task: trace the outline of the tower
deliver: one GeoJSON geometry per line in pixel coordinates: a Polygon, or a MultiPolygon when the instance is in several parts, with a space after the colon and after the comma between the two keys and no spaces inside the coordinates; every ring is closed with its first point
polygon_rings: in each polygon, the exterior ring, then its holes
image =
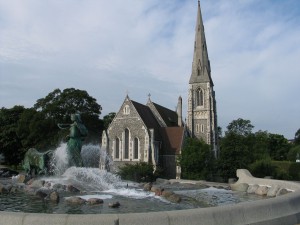
{"type": "Polygon", "coordinates": [[[195,32],[194,53],[193,57],[192,70],[189,82],[188,102],[187,123],[187,127],[189,132],[191,136],[195,138],[204,140],[206,143],[211,145],[216,157],[217,155],[217,119],[216,106],[215,93],[213,89],[214,84],[211,77],[211,73],[210,62],[208,56],[206,41],[205,36],[204,27],[202,18],[200,5],[200,1],[198,0],[198,8],[195,32]]]}

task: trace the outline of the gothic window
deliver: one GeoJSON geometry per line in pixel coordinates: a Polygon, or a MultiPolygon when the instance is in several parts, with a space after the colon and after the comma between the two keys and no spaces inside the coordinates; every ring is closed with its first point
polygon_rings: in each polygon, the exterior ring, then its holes
{"type": "Polygon", "coordinates": [[[200,76],[200,68],[198,66],[197,71],[197,75],[200,76]]]}
{"type": "Polygon", "coordinates": [[[125,105],[124,110],[123,108],[123,113],[126,115],[130,114],[130,109],[128,105],[125,105]]]}
{"type": "Polygon", "coordinates": [[[196,106],[203,106],[204,102],[203,94],[203,90],[200,88],[196,90],[196,106]]]}
{"type": "Polygon", "coordinates": [[[138,159],[139,157],[139,140],[140,139],[136,138],[134,140],[134,152],[133,159],[138,159]]]}
{"type": "Polygon", "coordinates": [[[127,159],[129,158],[129,130],[127,129],[125,129],[125,133],[124,138],[125,138],[124,145],[124,158],[127,159]]]}
{"type": "Polygon", "coordinates": [[[199,124],[196,124],[196,133],[199,133],[200,128],[199,130],[199,124]]]}
{"type": "Polygon", "coordinates": [[[115,143],[115,158],[118,159],[120,158],[120,142],[119,138],[116,138],[115,143]]]}
{"type": "Polygon", "coordinates": [[[204,126],[205,125],[201,124],[201,132],[204,133],[204,126]]]}

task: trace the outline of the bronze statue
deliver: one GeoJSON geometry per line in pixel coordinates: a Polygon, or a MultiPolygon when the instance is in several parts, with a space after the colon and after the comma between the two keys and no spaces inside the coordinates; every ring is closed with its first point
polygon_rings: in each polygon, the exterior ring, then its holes
{"type": "Polygon", "coordinates": [[[65,129],[70,128],[70,133],[67,137],[67,146],[68,162],[68,166],[71,167],[71,166],[82,167],[83,165],[81,154],[82,140],[83,142],[86,136],[87,136],[88,132],[87,128],[84,125],[81,120],[80,114],[71,114],[71,120],[74,122],[71,124],[58,124],[59,129],[65,129]]]}
{"type": "Polygon", "coordinates": [[[40,175],[44,174],[45,175],[49,174],[50,170],[50,165],[49,165],[51,157],[53,152],[51,151],[44,152],[40,152],[36,149],[34,148],[30,148],[25,154],[24,161],[23,159],[22,165],[27,174],[31,176],[40,175]]]}

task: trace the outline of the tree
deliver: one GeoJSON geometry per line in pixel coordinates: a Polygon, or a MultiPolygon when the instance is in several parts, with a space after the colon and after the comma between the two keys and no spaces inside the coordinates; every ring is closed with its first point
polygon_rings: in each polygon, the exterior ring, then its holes
{"type": "Polygon", "coordinates": [[[182,177],[186,179],[199,179],[212,180],[214,169],[214,165],[215,159],[212,151],[210,145],[207,145],[204,141],[191,138],[187,138],[183,147],[181,156],[179,158],[179,163],[181,167],[182,171],[182,177]]]}
{"type": "Polygon", "coordinates": [[[300,145],[300,130],[299,128],[295,134],[294,143],[296,145],[300,145]]]}
{"type": "Polygon", "coordinates": [[[61,123],[70,123],[70,115],[73,113],[80,112],[83,122],[89,131],[89,135],[86,141],[100,141],[100,137],[102,132],[103,126],[103,122],[99,118],[102,108],[96,101],[96,99],[90,96],[86,91],[73,88],[69,88],[62,91],[60,89],[56,89],[50,93],[44,98],[38,99],[34,107],[38,111],[42,113],[46,119],[51,119],[54,124],[61,123]]]}
{"type": "Polygon", "coordinates": [[[227,127],[227,132],[231,132],[236,133],[236,134],[245,136],[251,134],[254,127],[251,123],[251,121],[249,120],[245,120],[240,118],[236,120],[233,120],[227,127]]]}
{"type": "Polygon", "coordinates": [[[6,163],[10,165],[16,165],[20,163],[23,157],[24,153],[21,141],[17,134],[17,128],[19,119],[24,110],[24,106],[15,106],[11,109],[1,108],[0,113],[0,152],[4,157],[6,163]]]}
{"type": "Polygon", "coordinates": [[[116,113],[114,112],[110,112],[109,114],[104,116],[103,119],[104,128],[105,130],[108,129],[109,126],[112,121],[115,117],[116,113]]]}
{"type": "Polygon", "coordinates": [[[274,160],[283,161],[283,160],[287,160],[287,155],[291,147],[291,146],[288,142],[288,141],[283,135],[275,134],[269,134],[269,144],[268,148],[270,157],[274,160]]]}
{"type": "Polygon", "coordinates": [[[247,168],[249,164],[253,161],[253,157],[250,149],[248,143],[247,137],[233,132],[227,132],[225,136],[222,139],[220,145],[220,152],[217,164],[218,165],[219,173],[223,179],[227,180],[225,179],[236,177],[236,170],[238,169],[247,168]]]}

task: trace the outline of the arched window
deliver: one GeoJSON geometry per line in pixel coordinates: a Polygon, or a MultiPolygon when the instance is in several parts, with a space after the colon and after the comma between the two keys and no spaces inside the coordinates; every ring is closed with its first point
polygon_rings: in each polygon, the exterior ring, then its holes
{"type": "Polygon", "coordinates": [[[127,159],[129,158],[129,130],[127,129],[125,129],[125,134],[124,149],[124,158],[127,159]]]}
{"type": "Polygon", "coordinates": [[[123,112],[125,115],[129,115],[130,113],[130,109],[129,105],[125,105],[123,111],[123,112]]]}
{"type": "Polygon", "coordinates": [[[115,143],[115,158],[118,159],[120,158],[120,142],[119,138],[116,138],[115,143]]]}
{"type": "Polygon", "coordinates": [[[139,140],[140,139],[136,138],[134,140],[134,152],[133,159],[138,159],[139,157],[139,140]]]}
{"type": "Polygon", "coordinates": [[[203,94],[203,90],[199,88],[198,90],[197,88],[196,95],[196,106],[203,106],[204,101],[203,94]]]}

